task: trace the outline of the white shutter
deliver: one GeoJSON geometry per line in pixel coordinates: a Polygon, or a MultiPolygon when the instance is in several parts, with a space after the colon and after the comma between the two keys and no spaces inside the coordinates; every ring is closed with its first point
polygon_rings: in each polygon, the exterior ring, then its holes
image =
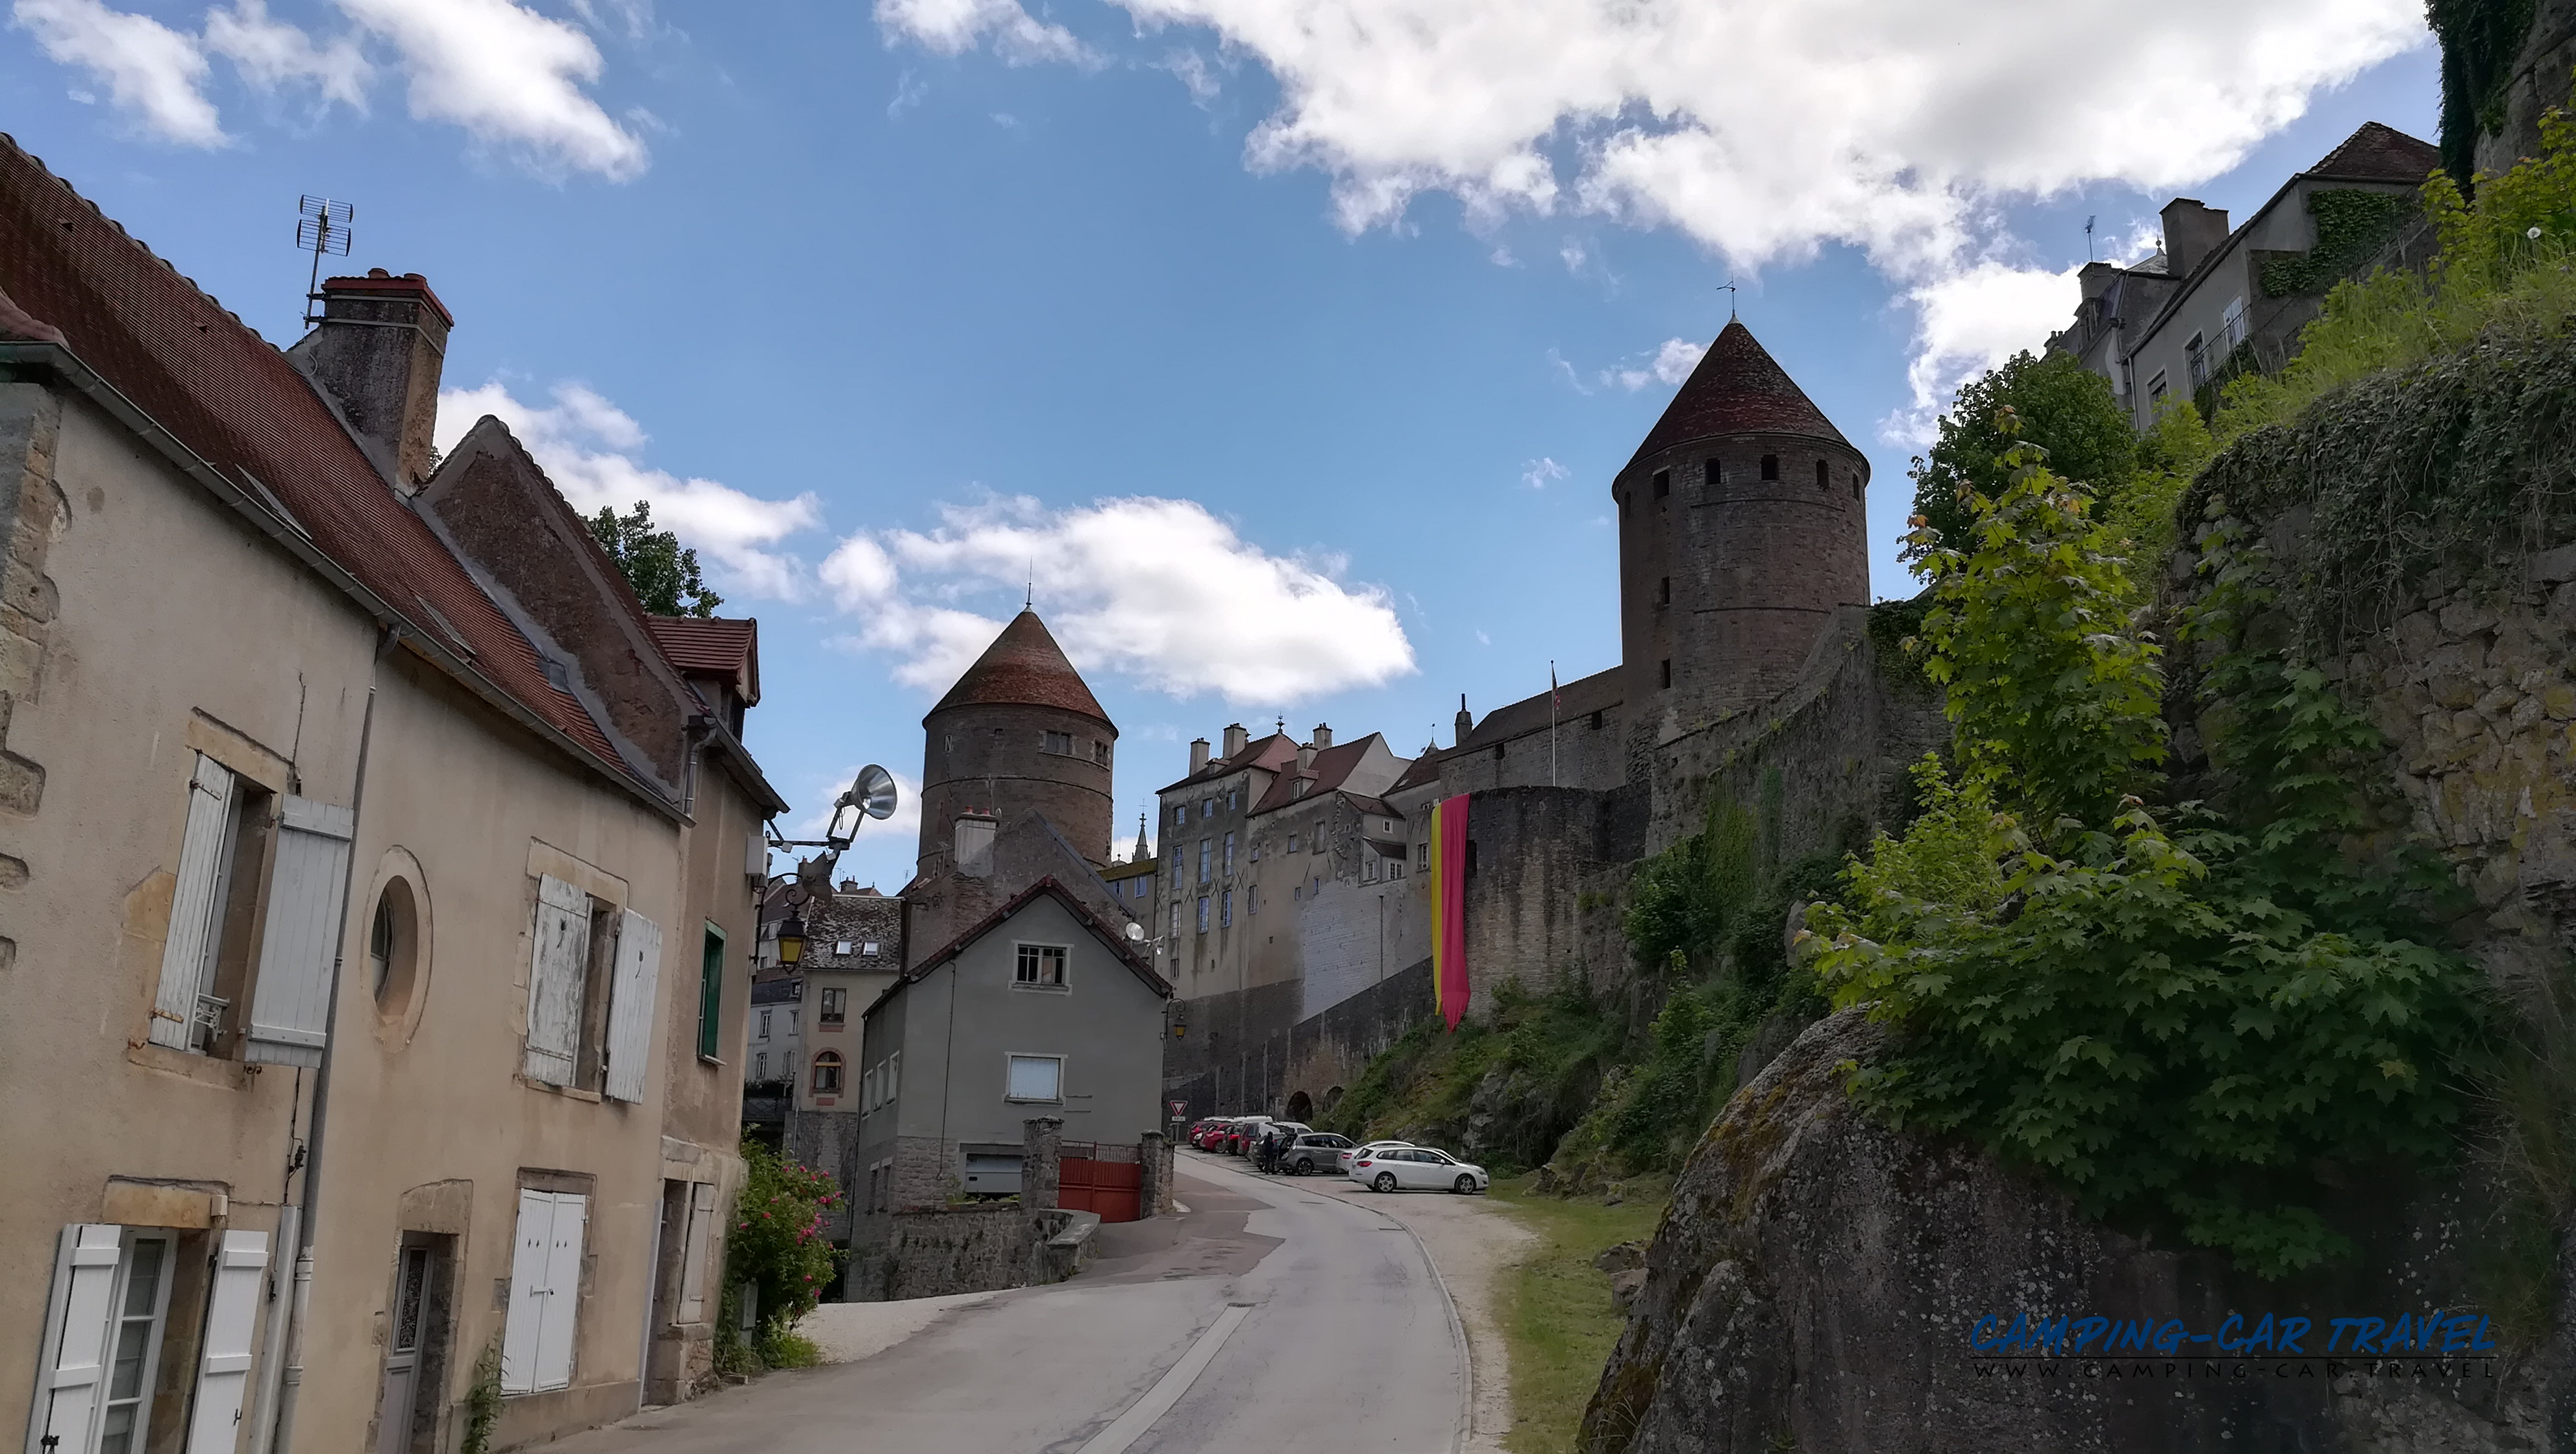
{"type": "Polygon", "coordinates": [[[555,1198],[547,1192],[520,1190],[509,1294],[503,1335],[500,1382],[504,1393],[524,1393],[536,1390],[539,1344],[546,1293],[545,1282],[555,1198]]]}
{"type": "Polygon", "coordinates": [[[217,892],[223,869],[235,775],[199,753],[191,784],[176,885],[149,1037],[152,1043],[183,1050],[192,1048],[191,1026],[218,911],[217,892]]]}
{"type": "Polygon", "coordinates": [[[661,931],[649,920],[630,910],[623,914],[616,952],[607,1040],[607,1062],[602,1090],[607,1097],[638,1103],[644,1098],[655,1014],[662,941],[661,931]]]}
{"type": "Polygon", "coordinates": [[[556,1193],[546,1264],[546,1294],[538,1332],[535,1385],[540,1391],[568,1387],[572,1376],[587,1198],[579,1195],[556,1193]]]}
{"type": "Polygon", "coordinates": [[[245,1389],[253,1360],[253,1331],[261,1299],[269,1253],[266,1233],[235,1231],[223,1235],[207,1317],[196,1400],[185,1454],[232,1454],[238,1444],[245,1389]]]}
{"type": "Polygon", "coordinates": [[[105,1365],[122,1229],[114,1224],[73,1224],[62,1229],[44,1328],[26,1446],[27,1454],[72,1454],[89,1449],[93,1426],[105,1387],[105,1365]]]}
{"type": "Polygon", "coordinates": [[[575,1055],[578,1047],[588,952],[590,898],[584,891],[562,880],[541,875],[539,903],[535,918],[525,1073],[530,1079],[566,1086],[573,1084],[575,1055]]]}
{"type": "Polygon", "coordinates": [[[691,1184],[687,1231],[684,1242],[679,1315],[676,1321],[684,1324],[705,1321],[705,1294],[709,1240],[713,1221],[715,1188],[711,1183],[691,1184]]]}
{"type": "Polygon", "coordinates": [[[283,803],[244,1054],[245,1061],[318,1067],[327,1037],[331,993],[354,828],[352,809],[290,796],[283,803]]]}

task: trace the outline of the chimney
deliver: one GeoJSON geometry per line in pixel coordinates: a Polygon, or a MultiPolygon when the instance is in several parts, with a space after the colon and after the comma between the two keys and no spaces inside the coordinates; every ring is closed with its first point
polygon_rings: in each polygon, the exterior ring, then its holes
{"type": "Polygon", "coordinates": [[[1312,743],[1301,745],[1298,749],[1298,766],[1301,773],[1311,771],[1317,750],[1312,743]]]}
{"type": "Polygon", "coordinates": [[[993,870],[993,849],[998,820],[990,815],[970,812],[962,815],[955,821],[955,861],[958,872],[969,878],[989,878],[993,870]]]}
{"type": "Polygon", "coordinates": [[[2165,205],[2161,213],[2168,273],[2176,277],[2186,277],[2226,240],[2229,232],[2228,213],[2224,210],[2208,208],[2195,199],[2177,198],[2165,205]]]}
{"type": "Polygon", "coordinates": [[[1244,725],[1237,723],[1228,725],[1223,732],[1223,754],[1230,759],[1243,751],[1248,744],[1248,730],[1244,725]]]}
{"type": "Polygon", "coordinates": [[[1332,732],[1328,724],[1318,723],[1313,732],[1313,747],[1318,751],[1328,749],[1333,745],[1332,732]]]}
{"type": "Polygon", "coordinates": [[[1460,708],[1455,717],[1453,747],[1462,745],[1473,730],[1474,720],[1467,707],[1466,698],[1462,693],[1460,708]]]}
{"type": "Polygon", "coordinates": [[[1190,774],[1195,775],[1204,770],[1208,764],[1210,756],[1210,744],[1206,738],[1194,739],[1190,745],[1190,774]]]}
{"type": "Polygon", "coordinates": [[[2087,264],[2078,273],[2082,299],[2089,301],[2107,292],[2118,275],[2120,269],[2108,262],[2094,261],[2087,264]]]}
{"type": "Polygon", "coordinates": [[[453,318],[418,273],[395,277],[375,268],[366,277],[332,277],[321,282],[321,323],[288,351],[312,380],[329,392],[359,436],[377,447],[381,463],[395,470],[394,485],[408,495],[430,474],[432,441],[444,353],[453,318]]]}

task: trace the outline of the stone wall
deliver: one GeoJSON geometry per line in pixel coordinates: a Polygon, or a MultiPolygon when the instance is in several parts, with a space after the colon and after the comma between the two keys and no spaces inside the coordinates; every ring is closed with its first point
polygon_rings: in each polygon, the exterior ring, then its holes
{"type": "MultiPolygon", "coordinates": [[[[1188,1120],[1219,1114],[1285,1114],[1292,1097],[1302,1093],[1316,1115],[1339,1093],[1357,1082],[1371,1060],[1433,1009],[1429,960],[1425,958],[1329,1008],[1272,1032],[1210,1046],[1202,1042],[1194,1022],[1190,1035],[1165,1042],[1164,1097],[1184,1102],[1188,1120]]],[[[1192,1016],[1205,1012],[1210,1002],[1198,1001],[1186,1008],[1192,1016]]]]}
{"type": "Polygon", "coordinates": [[[1511,979],[1538,993],[1569,975],[1604,984],[1624,973],[1625,951],[1617,933],[1617,917],[1588,910],[1598,895],[1616,895],[1644,850],[1646,795],[1630,788],[1607,793],[1569,788],[1517,787],[1476,794],[1470,799],[1466,942],[1471,1015],[1490,1011],[1494,988],[1511,979]]]}
{"type": "Polygon", "coordinates": [[[1027,1286],[1033,1241],[1031,1217],[1016,1201],[946,1208],[898,1212],[884,1217],[885,1237],[854,1258],[846,1281],[852,1301],[888,1301],[1027,1286]]]}
{"type": "MultiPolygon", "coordinates": [[[[53,457],[60,425],[60,404],[48,390],[33,384],[0,384],[0,813],[7,814],[10,841],[0,842],[0,895],[0,905],[9,904],[29,876],[22,828],[40,809],[45,783],[44,766],[9,748],[9,729],[14,709],[37,693],[59,605],[57,587],[45,571],[48,551],[70,522],[70,506],[53,478],[53,457]]],[[[0,932],[0,975],[15,967],[17,941],[0,932]]]]}

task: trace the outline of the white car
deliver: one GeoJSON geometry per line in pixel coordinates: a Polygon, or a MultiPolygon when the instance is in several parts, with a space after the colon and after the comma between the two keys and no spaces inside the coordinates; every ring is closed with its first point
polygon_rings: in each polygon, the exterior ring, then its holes
{"type": "Polygon", "coordinates": [[[1382,1140],[1357,1145],[1340,1151],[1337,1157],[1337,1170],[1344,1175],[1349,1174],[1355,1160],[1379,1148],[1409,1148],[1413,1143],[1397,1140],[1382,1140]]]}
{"type": "Polygon", "coordinates": [[[1486,1190],[1491,1182],[1484,1168],[1457,1160],[1436,1149],[1410,1146],[1375,1146],[1363,1149],[1352,1161],[1349,1173],[1351,1180],[1385,1193],[1403,1189],[1441,1189],[1469,1195],[1486,1190]]]}

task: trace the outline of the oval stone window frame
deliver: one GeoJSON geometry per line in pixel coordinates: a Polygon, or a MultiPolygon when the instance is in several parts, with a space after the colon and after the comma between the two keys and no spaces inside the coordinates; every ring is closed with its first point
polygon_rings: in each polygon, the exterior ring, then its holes
{"type": "Polygon", "coordinates": [[[398,847],[387,850],[370,887],[363,930],[366,937],[366,984],[375,1011],[377,1040],[385,1049],[398,1050],[408,1045],[416,1032],[426,1003],[434,956],[433,916],[424,873],[414,855],[398,847]],[[382,931],[390,920],[390,946],[382,931]]]}

